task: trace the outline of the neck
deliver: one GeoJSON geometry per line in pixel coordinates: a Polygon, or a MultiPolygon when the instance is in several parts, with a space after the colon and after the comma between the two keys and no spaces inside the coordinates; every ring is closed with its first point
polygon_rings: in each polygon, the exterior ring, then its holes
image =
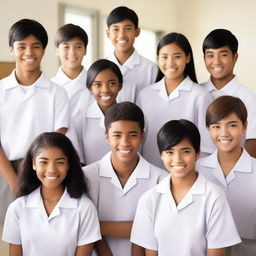
{"type": "Polygon", "coordinates": [[[62,67],[61,68],[64,73],[72,80],[78,77],[82,70],[83,70],[83,66],[79,66],[79,67],[74,69],[70,69],[62,67]]]}
{"type": "Polygon", "coordinates": [[[218,151],[218,160],[223,172],[224,176],[227,177],[231,170],[232,170],[239,159],[241,155],[243,150],[242,147],[238,147],[238,148],[231,152],[226,152],[218,151]]]}
{"type": "Polygon", "coordinates": [[[176,79],[167,79],[169,78],[165,77],[165,84],[167,93],[169,96],[172,92],[172,91],[176,89],[179,85],[185,78],[183,75],[182,77],[180,77],[176,79]]]}
{"type": "Polygon", "coordinates": [[[43,185],[41,188],[41,196],[42,194],[43,201],[58,202],[63,194],[64,192],[64,188],[65,187],[61,186],[57,189],[51,189],[45,188],[43,185]]]}
{"type": "Polygon", "coordinates": [[[233,79],[235,75],[233,74],[231,74],[223,78],[219,79],[218,79],[211,77],[211,80],[216,89],[220,90],[221,89],[226,85],[233,79]]]}
{"type": "Polygon", "coordinates": [[[124,185],[131,175],[135,169],[139,161],[139,157],[137,154],[131,161],[127,162],[122,162],[114,157],[112,154],[111,159],[112,165],[114,170],[120,181],[122,184],[122,181],[126,181],[121,185],[124,185]]]}
{"type": "Polygon", "coordinates": [[[129,57],[133,54],[134,50],[133,46],[132,48],[127,51],[123,52],[119,52],[115,51],[114,53],[119,63],[122,65],[126,62],[129,57]]]}
{"type": "Polygon", "coordinates": [[[196,172],[194,170],[188,177],[182,178],[178,178],[172,177],[171,180],[171,187],[176,190],[182,190],[186,189],[189,190],[195,182],[198,176],[196,172]]]}
{"type": "Polygon", "coordinates": [[[39,69],[37,72],[31,71],[33,72],[22,72],[17,69],[16,68],[15,75],[18,82],[19,83],[22,85],[27,85],[27,86],[31,85],[37,81],[41,74],[41,72],[39,69]]]}

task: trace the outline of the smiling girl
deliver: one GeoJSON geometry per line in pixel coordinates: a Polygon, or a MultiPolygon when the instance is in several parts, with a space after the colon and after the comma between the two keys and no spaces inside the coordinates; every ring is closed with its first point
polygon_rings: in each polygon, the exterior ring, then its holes
{"type": "Polygon", "coordinates": [[[44,133],[38,136],[32,143],[23,161],[20,172],[18,176],[18,182],[16,194],[18,198],[9,206],[5,221],[3,235],[3,240],[9,243],[9,256],[34,255],[43,256],[47,255],[64,256],[88,256],[92,253],[93,243],[101,238],[96,210],[93,204],[86,195],[87,191],[87,187],[77,154],[70,141],[64,134],[54,133],[44,133]]]}
{"type": "Polygon", "coordinates": [[[239,243],[240,241],[224,192],[217,186],[206,179],[203,175],[199,174],[195,171],[195,163],[199,156],[200,144],[200,135],[196,126],[188,120],[172,120],[163,125],[157,136],[157,141],[162,160],[170,175],[143,195],[139,201],[133,225],[131,237],[132,242],[145,248],[146,256],[164,256],[168,255],[191,256],[225,256],[226,247],[239,243]]]}
{"type": "Polygon", "coordinates": [[[95,100],[89,107],[87,111],[77,116],[72,123],[68,134],[76,148],[79,154],[81,163],[86,164],[86,165],[94,162],[98,160],[110,150],[105,140],[105,134],[104,119],[106,110],[111,106],[116,103],[117,96],[122,87],[123,80],[122,75],[118,66],[109,60],[101,59],[92,64],[88,71],[86,85],[92,94],[95,100]]]}
{"type": "Polygon", "coordinates": [[[241,145],[246,133],[247,123],[247,111],[243,102],[238,98],[230,96],[221,96],[212,103],[207,110],[206,117],[206,124],[209,130],[213,142],[218,149],[210,156],[200,159],[197,164],[198,171],[204,175],[210,180],[220,186],[226,193],[230,206],[239,234],[242,239],[242,243],[238,245],[231,247],[228,255],[235,256],[255,255],[256,249],[256,200],[254,195],[256,194],[256,162],[255,158],[251,157],[245,149],[241,145]]]}
{"type": "Polygon", "coordinates": [[[159,71],[156,83],[142,90],[138,97],[137,103],[142,109],[145,115],[147,131],[145,135],[145,141],[143,147],[143,156],[149,161],[156,165],[161,167],[161,162],[158,156],[158,151],[156,141],[157,132],[164,123],[170,120],[184,118],[189,120],[196,124],[199,129],[202,136],[202,144],[201,151],[204,153],[209,153],[213,151],[213,146],[210,140],[209,134],[205,126],[205,110],[212,101],[212,96],[198,85],[195,72],[192,49],[187,39],[184,35],[177,33],[170,33],[163,37],[158,44],[157,51],[159,71]]]}

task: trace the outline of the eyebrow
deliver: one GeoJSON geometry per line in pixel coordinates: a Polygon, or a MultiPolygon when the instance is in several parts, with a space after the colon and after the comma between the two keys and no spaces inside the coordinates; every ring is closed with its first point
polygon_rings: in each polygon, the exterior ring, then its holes
{"type": "MultiPolygon", "coordinates": [[[[119,131],[114,131],[111,133],[120,134],[123,132],[119,131]]],[[[130,131],[128,132],[129,134],[134,133],[140,133],[137,131],[130,131]]]]}
{"type": "MultiPolygon", "coordinates": [[[[54,159],[56,160],[66,160],[66,158],[62,157],[58,158],[54,159]]],[[[49,160],[49,158],[43,157],[39,157],[39,159],[45,160],[49,160]]]]}
{"type": "MultiPolygon", "coordinates": [[[[206,50],[205,53],[213,53],[217,51],[211,50],[206,50]]],[[[223,50],[217,53],[224,53],[224,52],[228,53],[230,51],[226,50],[223,50]]]]}
{"type": "MultiPolygon", "coordinates": [[[[17,45],[28,45],[25,43],[21,42],[17,42],[17,45]]],[[[34,42],[36,43],[32,43],[32,45],[42,45],[42,43],[38,42],[34,42]]]]}

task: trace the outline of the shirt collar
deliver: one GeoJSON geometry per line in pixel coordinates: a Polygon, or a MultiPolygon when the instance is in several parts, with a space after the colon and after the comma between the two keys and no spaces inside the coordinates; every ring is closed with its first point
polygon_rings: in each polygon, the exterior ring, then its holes
{"type": "Polygon", "coordinates": [[[126,61],[123,65],[120,65],[120,64],[116,57],[114,53],[109,56],[108,59],[116,63],[120,67],[126,67],[130,69],[133,69],[135,66],[140,65],[141,61],[141,57],[138,52],[137,52],[135,48],[134,51],[132,54],[126,61]]]}
{"type": "MultiPolygon", "coordinates": [[[[64,191],[64,192],[59,202],[58,202],[56,206],[60,208],[77,208],[77,199],[73,198],[71,198],[67,191],[66,187],[64,191]]],[[[27,201],[26,203],[26,207],[30,207],[34,208],[34,207],[38,208],[43,202],[42,203],[42,198],[40,190],[40,187],[38,188],[28,195],[27,201]]]]}
{"type": "MultiPolygon", "coordinates": [[[[16,78],[15,74],[15,70],[13,70],[11,74],[11,75],[6,78],[7,79],[7,83],[4,84],[4,87],[6,90],[14,88],[19,86],[19,84],[16,78]]],[[[40,76],[32,85],[34,85],[36,87],[45,88],[49,88],[51,85],[51,83],[49,79],[48,80],[42,72],[40,76]]]]}
{"type": "Polygon", "coordinates": [[[237,77],[235,76],[233,79],[222,88],[219,90],[216,88],[212,82],[211,78],[204,84],[203,85],[206,89],[208,92],[219,91],[224,92],[225,95],[234,95],[237,90],[239,89],[240,85],[240,83],[237,77]]]}
{"type": "Polygon", "coordinates": [[[129,190],[137,184],[137,179],[146,179],[150,178],[150,165],[139,153],[139,161],[136,167],[129,178],[123,189],[118,178],[115,172],[111,162],[111,152],[109,152],[101,159],[100,164],[99,176],[103,177],[110,178],[113,185],[114,185],[118,188],[123,191],[123,194],[127,193],[129,190]]]}
{"type": "Polygon", "coordinates": [[[104,122],[105,117],[102,111],[99,106],[98,107],[97,101],[94,101],[88,108],[88,110],[86,116],[90,118],[99,118],[100,120],[100,125],[103,129],[104,127],[105,129],[104,122]]]}
{"type": "MultiPolygon", "coordinates": [[[[249,155],[247,151],[243,148],[242,154],[233,168],[232,171],[238,172],[249,173],[253,171],[252,160],[251,156],[249,155]]],[[[218,152],[217,149],[214,153],[207,157],[201,158],[200,161],[200,165],[211,168],[219,168],[221,169],[218,159],[217,152],[218,152]]]]}
{"type": "Polygon", "coordinates": [[[166,90],[165,79],[164,77],[158,82],[153,85],[152,84],[152,89],[155,90],[159,90],[159,96],[163,99],[168,101],[178,97],[180,91],[191,91],[193,86],[193,81],[187,76],[178,86],[170,95],[168,95],[166,90]]]}

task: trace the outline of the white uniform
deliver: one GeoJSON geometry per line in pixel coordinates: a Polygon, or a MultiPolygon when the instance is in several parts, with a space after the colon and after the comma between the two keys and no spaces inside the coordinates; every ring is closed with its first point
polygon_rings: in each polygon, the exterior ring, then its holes
{"type": "Polygon", "coordinates": [[[109,146],[106,141],[105,136],[104,115],[96,101],[94,101],[89,107],[86,113],[82,113],[75,118],[71,124],[69,129],[67,135],[71,140],[79,155],[81,162],[87,165],[99,160],[109,151],[109,146]]]}
{"type": "Polygon", "coordinates": [[[87,87],[86,88],[87,71],[83,68],[81,72],[75,79],[70,79],[62,70],[60,66],[56,74],[51,80],[65,89],[67,93],[69,98],[70,108],[70,114],[71,118],[74,117],[80,113],[85,112],[90,104],[94,101],[94,99],[91,94],[87,87]]]}
{"type": "Polygon", "coordinates": [[[158,256],[176,255],[179,256],[205,256],[207,248],[211,249],[227,247],[239,243],[240,241],[225,195],[222,190],[199,174],[197,179],[189,191],[177,206],[170,190],[170,175],[161,182],[143,195],[139,201],[132,230],[131,241],[145,248],[158,251],[158,256]]]}
{"type": "Polygon", "coordinates": [[[209,132],[206,127],[205,122],[205,115],[207,107],[213,100],[210,94],[197,84],[192,81],[188,76],[181,83],[168,97],[165,85],[164,78],[158,82],[146,88],[140,92],[137,103],[143,111],[145,116],[146,127],[145,140],[143,145],[142,154],[147,160],[160,167],[162,167],[162,163],[159,154],[157,143],[157,134],[161,127],[168,121],[176,119],[186,119],[194,123],[199,129],[201,136],[201,152],[206,153],[210,153],[214,151],[215,147],[211,141],[209,132]]]}
{"type": "Polygon", "coordinates": [[[49,80],[42,74],[34,84],[30,86],[28,91],[25,94],[17,81],[15,75],[15,71],[13,71],[11,75],[0,81],[0,135],[1,145],[6,155],[9,160],[15,160],[23,158],[32,140],[38,135],[44,132],[52,132],[64,127],[68,128],[69,120],[69,107],[67,94],[64,89],[49,80]]]}
{"type": "MultiPolygon", "coordinates": [[[[133,221],[138,200],[143,193],[152,187],[168,174],[167,172],[154,166],[141,157],[134,171],[123,188],[122,187],[118,178],[111,164],[111,151],[101,159],[101,160],[83,168],[85,176],[87,177],[89,184],[89,194],[98,211],[99,221],[133,221]]],[[[131,242],[127,239],[115,238],[107,237],[106,240],[114,256],[131,256],[131,242]]]]}
{"type": "MultiPolygon", "coordinates": [[[[256,139],[256,119],[255,121],[256,113],[256,95],[254,94],[248,89],[242,85],[240,83],[236,76],[231,81],[222,88],[219,90],[214,86],[210,78],[207,82],[202,84],[202,85],[214,98],[215,99],[220,96],[227,95],[237,97],[241,99],[245,105],[247,109],[248,115],[248,122],[246,134],[246,139],[256,139]]],[[[245,145],[245,141],[244,140],[243,145],[245,145]]]]}
{"type": "Polygon", "coordinates": [[[225,178],[217,157],[217,150],[211,155],[207,157],[199,159],[197,162],[197,170],[204,175],[210,180],[214,183],[218,185],[226,192],[228,200],[234,219],[238,232],[242,239],[249,239],[254,242],[254,248],[251,244],[252,249],[251,254],[243,254],[246,255],[252,255],[252,256],[256,254],[256,197],[253,195],[256,195],[256,159],[251,157],[243,148],[243,152],[241,156],[234,167],[230,172],[226,178],[225,178]]]}
{"type": "MultiPolygon", "coordinates": [[[[68,127],[69,121],[69,109],[68,98],[65,90],[52,82],[42,74],[35,83],[30,86],[24,91],[16,79],[14,70],[11,75],[5,78],[0,81],[0,137],[1,145],[6,155],[9,160],[17,160],[23,158],[33,139],[40,134],[44,132],[51,132],[63,127],[68,127]]],[[[6,181],[0,175],[0,184],[1,188],[0,195],[1,208],[0,217],[0,222],[2,223],[8,204],[13,200],[6,181]]]]}
{"type": "Polygon", "coordinates": [[[74,256],[77,245],[78,246],[89,244],[101,239],[98,219],[96,210],[92,202],[84,195],[80,198],[71,198],[66,189],[60,200],[51,213],[49,217],[46,212],[40,192],[40,187],[28,195],[19,198],[9,205],[4,226],[3,236],[3,240],[8,243],[22,245],[23,255],[30,256],[44,256],[48,255],[61,256],[74,256]]]}
{"type": "Polygon", "coordinates": [[[147,86],[152,84],[155,83],[158,71],[158,68],[156,64],[142,56],[135,50],[132,54],[126,61],[123,65],[120,65],[120,64],[115,55],[114,52],[107,58],[116,64],[117,64],[120,69],[123,76],[124,82],[124,88],[126,85],[127,81],[131,83],[137,84],[138,90],[138,92],[147,86]]]}

